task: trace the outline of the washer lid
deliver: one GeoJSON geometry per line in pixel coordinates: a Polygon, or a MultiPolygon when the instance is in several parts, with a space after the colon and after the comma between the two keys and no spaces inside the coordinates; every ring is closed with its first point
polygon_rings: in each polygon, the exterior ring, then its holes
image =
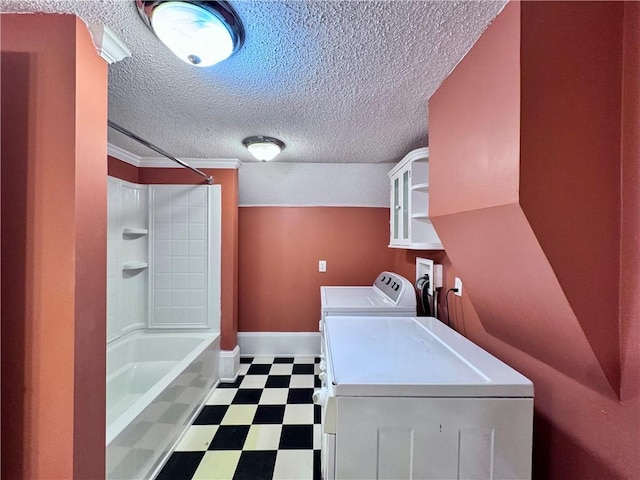
{"type": "Polygon", "coordinates": [[[329,375],[335,395],[340,396],[457,397],[533,397],[533,385],[529,380],[433,317],[366,317],[357,317],[329,317],[324,321],[330,367],[329,375]]]}

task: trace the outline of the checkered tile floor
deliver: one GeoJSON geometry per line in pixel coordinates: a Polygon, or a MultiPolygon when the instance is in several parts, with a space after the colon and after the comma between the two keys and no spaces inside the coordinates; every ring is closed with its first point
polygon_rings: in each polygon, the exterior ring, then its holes
{"type": "Polygon", "coordinates": [[[240,375],[235,383],[219,384],[155,480],[209,479],[288,480],[320,480],[320,407],[312,405],[313,389],[320,386],[318,375],[319,359],[312,357],[275,357],[241,358],[240,375]]]}

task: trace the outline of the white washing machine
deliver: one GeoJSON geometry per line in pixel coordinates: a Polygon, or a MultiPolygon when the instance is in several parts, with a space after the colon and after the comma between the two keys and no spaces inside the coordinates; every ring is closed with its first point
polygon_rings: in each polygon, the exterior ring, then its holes
{"type": "Polygon", "coordinates": [[[321,374],[322,388],[314,393],[314,401],[322,406],[322,469],[324,479],[497,479],[510,480],[531,478],[533,399],[533,386],[531,381],[433,317],[351,317],[327,316],[324,320],[325,371],[321,374]]]}
{"type": "Polygon", "coordinates": [[[372,286],[320,286],[321,302],[321,318],[319,324],[319,330],[321,334],[321,369],[325,368],[324,320],[329,316],[389,316],[400,317],[417,315],[416,304],[416,296],[413,284],[407,279],[396,273],[383,271],[375,280],[372,286]]]}
{"type": "MultiPolygon", "coordinates": [[[[416,296],[413,284],[405,278],[395,273],[385,271],[379,274],[372,286],[321,286],[321,319],[324,320],[328,316],[416,316],[416,296]]],[[[322,331],[322,321],[320,328],[322,331]]]]}

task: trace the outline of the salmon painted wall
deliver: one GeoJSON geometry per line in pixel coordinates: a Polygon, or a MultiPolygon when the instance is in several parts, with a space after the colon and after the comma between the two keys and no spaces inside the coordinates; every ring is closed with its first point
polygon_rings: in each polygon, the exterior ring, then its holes
{"type": "Polygon", "coordinates": [[[112,156],[108,156],[108,175],[123,180],[133,183],[139,183],[139,178],[138,167],[120,160],[112,156]]]}
{"type": "MultiPolygon", "coordinates": [[[[106,173],[107,129],[105,125],[108,101],[108,65],[96,52],[91,36],[82,20],[75,18],[76,50],[75,105],[75,241],[76,245],[75,264],[75,317],[74,382],[74,478],[91,478],[104,473],[104,438],[105,418],[100,416],[105,412],[106,388],[105,384],[106,360],[105,340],[106,336],[106,280],[107,192],[106,173]]],[[[52,391],[58,388],[54,379],[51,384],[52,391]]]]}
{"type": "Polygon", "coordinates": [[[522,3],[521,60],[520,204],[589,343],[615,393],[619,394],[620,382],[618,309],[620,222],[620,175],[623,3],[573,2],[553,2],[552,6],[540,2],[522,3]]]}
{"type": "Polygon", "coordinates": [[[106,161],[107,65],[95,52],[86,24],[71,15],[2,15],[1,45],[2,51],[2,266],[2,477],[7,478],[101,478],[104,474],[105,397],[106,247],[106,161]]]}
{"type": "Polygon", "coordinates": [[[448,252],[444,263],[447,289],[452,287],[454,275],[463,278],[463,298],[450,296],[453,325],[466,336],[530,378],[535,384],[534,477],[548,479],[634,479],[640,477],[640,308],[639,219],[640,204],[639,83],[640,8],[637,2],[525,2],[508,4],[430,101],[431,209],[434,224],[448,252]],[[504,118],[515,118],[518,131],[504,127],[504,118]],[[521,90],[515,99],[502,92],[514,92],[514,79],[521,90]],[[514,202],[513,173],[517,173],[514,202]],[[503,189],[502,194],[487,189],[503,189]]]}
{"type": "MultiPolygon", "coordinates": [[[[640,75],[640,2],[625,2],[624,36],[623,88],[622,107],[623,116],[622,131],[622,157],[621,176],[622,180],[621,213],[620,289],[619,299],[620,305],[620,313],[621,363],[622,371],[628,374],[621,377],[621,400],[637,402],[640,395],[640,319],[640,251],[638,244],[640,237],[640,161],[640,75]]],[[[640,408],[636,408],[634,415],[630,419],[632,423],[640,424],[640,408]]],[[[636,443],[640,443],[640,439],[635,437],[636,443]]]]}
{"type": "MultiPolygon", "coordinates": [[[[238,318],[237,296],[238,286],[238,174],[236,169],[210,169],[204,168],[203,171],[214,178],[214,183],[222,186],[222,199],[221,272],[221,349],[226,350],[233,350],[237,344],[238,318]]],[[[109,175],[125,180],[141,184],[199,184],[203,183],[199,177],[186,169],[176,168],[138,168],[113,157],[109,157],[109,175]]]]}
{"type": "Polygon", "coordinates": [[[389,209],[368,207],[272,207],[241,207],[239,215],[239,273],[240,277],[239,300],[239,331],[244,332],[317,332],[320,315],[320,285],[370,285],[381,271],[394,269],[395,252],[388,248],[389,234],[389,209]],[[327,273],[318,273],[318,260],[327,260],[327,273]]]}
{"type": "Polygon", "coordinates": [[[617,315],[617,305],[608,299],[594,302],[599,293],[592,287],[600,282],[601,295],[617,297],[618,278],[616,268],[619,246],[618,233],[611,233],[611,216],[619,219],[619,212],[609,199],[619,197],[619,181],[609,171],[598,173],[600,157],[585,154],[585,137],[572,134],[561,136],[562,142],[546,144],[546,155],[555,160],[547,173],[557,179],[568,178],[567,187],[576,197],[586,199],[581,203],[565,202],[566,190],[546,183],[536,164],[545,164],[539,145],[552,123],[554,131],[562,129],[546,116],[539,115],[529,97],[536,96],[543,105],[546,91],[555,99],[556,89],[566,93],[565,83],[576,83],[572,98],[582,106],[570,111],[576,115],[570,123],[564,114],[565,124],[576,124],[589,117],[598,126],[603,117],[609,121],[618,109],[618,135],[592,135],[587,146],[598,152],[620,150],[620,101],[604,109],[581,81],[570,82],[576,68],[591,74],[588,84],[608,85],[620,94],[620,81],[612,82],[611,69],[616,70],[615,63],[605,61],[617,41],[620,52],[621,38],[621,4],[526,2],[509,4],[431,99],[432,210],[436,227],[448,240],[447,249],[454,263],[465,265],[464,279],[468,286],[485,293],[477,296],[474,305],[489,333],[545,362],[591,388],[614,395],[619,394],[619,363],[616,359],[617,321],[602,327],[601,319],[617,315]],[[475,114],[465,113],[466,123],[459,123],[461,98],[478,95],[485,98],[485,105],[508,103],[520,116],[520,131],[502,131],[500,114],[506,107],[496,108],[497,126],[489,122],[486,107],[480,110],[474,123],[475,114]],[[536,46],[544,50],[549,62],[565,65],[565,50],[573,51],[572,69],[564,75],[549,74],[525,53],[536,46]],[[513,190],[521,192],[520,202],[497,205],[483,201],[497,196],[484,194],[497,177],[503,180],[494,183],[497,190],[510,178],[509,196],[513,190]],[[608,14],[611,20],[598,28],[607,32],[608,49],[579,49],[583,41],[608,14]],[[556,42],[551,45],[535,38],[545,36],[544,26],[556,30],[561,21],[578,16],[565,36],[547,35],[556,42]],[[591,215],[591,224],[584,232],[607,231],[598,235],[571,236],[590,214],[603,211],[589,208],[596,204],[610,208],[608,215],[591,215]],[[468,189],[452,188],[460,170],[471,170],[480,188],[468,189]],[[464,146],[473,136],[492,139],[478,146],[478,153],[472,156],[464,146]],[[458,209],[458,203],[452,199],[467,196],[478,201],[479,207],[458,209]],[[484,281],[487,270],[500,275],[499,304],[490,300],[498,294],[498,284],[484,281]],[[504,95],[514,81],[521,87],[520,102],[504,95]],[[491,88],[472,92],[464,87],[464,83],[491,84],[491,88]],[[513,64],[521,70],[520,78],[502,74],[502,69],[513,69],[513,64]],[[503,135],[511,153],[501,156],[500,143],[503,135]],[[601,251],[609,251],[612,262],[599,261],[601,251]],[[512,319],[512,307],[517,305],[522,314],[512,319]],[[593,71],[593,64],[609,65],[608,69],[593,71]],[[569,205],[575,212],[575,222],[568,218],[569,205]],[[498,169],[490,163],[493,156],[499,157],[498,169]],[[578,188],[571,176],[579,176],[583,179],[578,188]],[[542,13],[557,19],[554,27],[542,13]],[[592,308],[575,308],[581,301],[592,308]],[[492,68],[487,69],[487,58],[493,59],[492,68]],[[513,152],[514,139],[521,147],[513,152]],[[536,194],[544,208],[536,206],[536,194]],[[585,275],[585,263],[593,268],[585,275]],[[573,345],[571,352],[564,347],[568,342],[573,345]],[[512,175],[519,169],[519,178],[512,175]]]}

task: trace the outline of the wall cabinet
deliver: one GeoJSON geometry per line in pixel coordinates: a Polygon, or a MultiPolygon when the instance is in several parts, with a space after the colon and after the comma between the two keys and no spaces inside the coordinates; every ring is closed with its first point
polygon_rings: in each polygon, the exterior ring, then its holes
{"type": "Polygon", "coordinates": [[[424,147],[412,151],[404,157],[402,161],[389,172],[390,184],[390,243],[388,247],[427,250],[442,250],[443,246],[429,218],[429,166],[428,162],[429,156],[428,148],[424,147]]]}

